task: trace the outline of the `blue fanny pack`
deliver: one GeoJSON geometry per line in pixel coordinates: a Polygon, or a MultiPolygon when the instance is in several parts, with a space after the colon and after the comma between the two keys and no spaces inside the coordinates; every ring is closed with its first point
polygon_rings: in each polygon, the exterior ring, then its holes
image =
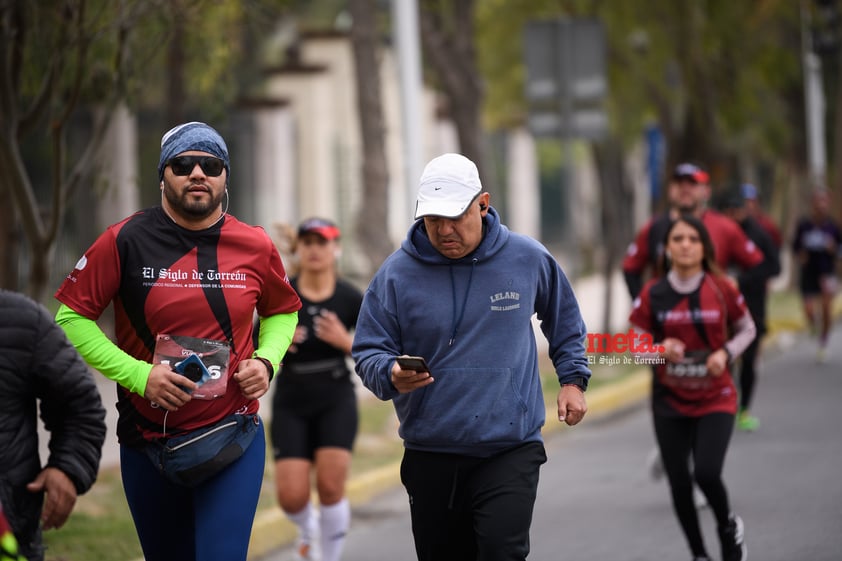
{"type": "Polygon", "coordinates": [[[204,482],[241,457],[261,428],[260,419],[257,414],[244,415],[234,414],[226,417],[215,424],[173,437],[150,442],[143,450],[161,474],[174,483],[190,487],[194,487],[204,482]]]}

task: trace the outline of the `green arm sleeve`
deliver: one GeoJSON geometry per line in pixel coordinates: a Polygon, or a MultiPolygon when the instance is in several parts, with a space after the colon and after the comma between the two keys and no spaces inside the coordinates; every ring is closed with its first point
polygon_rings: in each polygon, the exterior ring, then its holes
{"type": "Polygon", "coordinates": [[[269,360],[276,372],[292,340],[298,321],[298,312],[294,312],[286,314],[279,314],[259,318],[258,348],[254,351],[254,356],[259,356],[269,360]]]}
{"type": "Polygon", "coordinates": [[[88,364],[108,378],[116,382],[130,391],[140,395],[144,395],[148,377],[153,365],[144,361],[138,360],[126,353],[110,340],[97,324],[92,320],[78,313],[66,305],[62,304],[57,312],[56,321],[64,330],[68,338],[88,364]]]}

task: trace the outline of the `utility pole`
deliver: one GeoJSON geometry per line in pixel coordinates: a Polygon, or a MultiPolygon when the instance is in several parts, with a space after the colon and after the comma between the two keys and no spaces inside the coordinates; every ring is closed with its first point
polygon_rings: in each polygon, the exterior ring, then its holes
{"type": "Polygon", "coordinates": [[[811,18],[807,0],[801,0],[802,39],[802,55],[806,125],[807,157],[810,188],[825,185],[826,180],[827,168],[825,132],[825,123],[826,107],[823,87],[821,58],[816,54],[813,47],[811,18]]]}
{"type": "Polygon", "coordinates": [[[409,216],[414,216],[415,208],[415,195],[421,172],[423,131],[421,123],[422,91],[420,42],[417,0],[392,0],[392,10],[394,21],[394,40],[397,47],[400,82],[403,142],[404,148],[403,153],[405,188],[409,205],[409,216]]]}

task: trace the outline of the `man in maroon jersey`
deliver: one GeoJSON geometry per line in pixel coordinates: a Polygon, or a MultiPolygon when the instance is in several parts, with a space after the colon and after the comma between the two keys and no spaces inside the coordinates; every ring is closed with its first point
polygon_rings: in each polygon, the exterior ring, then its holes
{"type": "Polygon", "coordinates": [[[701,219],[710,233],[714,245],[716,263],[724,270],[734,267],[745,271],[757,266],[763,261],[762,253],[733,220],[707,207],[711,192],[708,173],[690,162],[677,165],[673,173],[668,192],[670,207],[668,211],[649,220],[639,231],[629,247],[622,263],[622,267],[628,290],[633,300],[637,296],[643,283],[644,273],[648,270],[654,274],[657,263],[663,251],[662,240],[670,222],[683,213],[689,213],[701,219]]]}
{"type": "Polygon", "coordinates": [[[118,426],[123,484],[146,561],[245,561],[265,464],[266,446],[258,399],[268,391],[270,380],[291,341],[301,303],[288,281],[279,253],[264,229],[242,223],[224,209],[230,166],[227,146],[217,131],[202,122],[180,124],[163,135],[158,169],[162,204],[138,212],[107,229],[84,254],[55,295],[61,303],[56,319],[88,363],[118,384],[118,426]],[[184,444],[211,458],[171,474],[166,466],[180,455],[175,439],[192,441],[184,444]],[[117,343],[111,342],[95,322],[113,302],[117,343]],[[192,359],[197,376],[179,368],[186,357],[192,359]],[[201,387],[212,380],[215,387],[222,379],[222,391],[208,392],[201,387]],[[254,313],[261,323],[256,348],[253,339],[254,313]],[[231,434],[218,445],[207,446],[221,436],[231,434]]]}

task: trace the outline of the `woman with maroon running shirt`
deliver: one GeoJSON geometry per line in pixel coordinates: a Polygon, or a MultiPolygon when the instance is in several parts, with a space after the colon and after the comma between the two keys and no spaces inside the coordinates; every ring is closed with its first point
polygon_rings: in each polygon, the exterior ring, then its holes
{"type": "Polygon", "coordinates": [[[701,220],[685,214],[674,221],[667,230],[661,268],[667,274],[646,284],[636,300],[630,318],[631,323],[653,335],[657,355],[664,360],[654,368],[652,403],[655,434],[670,485],[674,509],[695,561],[710,560],[704,544],[692,493],[694,479],[706,497],[717,522],[723,561],[743,561],[746,557],[742,520],[731,511],[728,494],[722,479],[722,470],[737,411],[737,391],[729,367],[734,358],[741,354],[756,336],[756,329],[742,297],[734,283],[719,273],[714,262],[714,249],[708,232],[701,220]],[[690,457],[695,470],[690,470],[690,457]]]}

